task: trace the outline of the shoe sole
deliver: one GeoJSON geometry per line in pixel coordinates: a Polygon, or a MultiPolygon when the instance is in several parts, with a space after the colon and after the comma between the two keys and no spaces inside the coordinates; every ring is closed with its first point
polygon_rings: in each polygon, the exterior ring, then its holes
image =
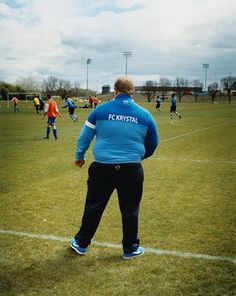
{"type": "Polygon", "coordinates": [[[77,248],[76,250],[76,246],[75,248],[72,244],[70,244],[71,248],[77,253],[80,255],[85,255],[86,253],[87,252],[84,253],[80,252],[77,248]]]}

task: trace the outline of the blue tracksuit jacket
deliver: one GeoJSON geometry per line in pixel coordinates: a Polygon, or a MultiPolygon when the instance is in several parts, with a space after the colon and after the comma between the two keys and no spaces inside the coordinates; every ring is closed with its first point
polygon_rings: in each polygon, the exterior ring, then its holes
{"type": "Polygon", "coordinates": [[[84,159],[85,153],[89,147],[92,140],[96,135],[95,143],[93,147],[93,154],[96,162],[109,164],[126,163],[139,163],[142,159],[147,158],[153,154],[158,144],[158,133],[156,124],[151,114],[145,109],[136,104],[131,97],[125,94],[119,94],[114,100],[97,107],[89,116],[86,121],[81,133],[78,139],[75,156],[76,160],[84,159]]]}

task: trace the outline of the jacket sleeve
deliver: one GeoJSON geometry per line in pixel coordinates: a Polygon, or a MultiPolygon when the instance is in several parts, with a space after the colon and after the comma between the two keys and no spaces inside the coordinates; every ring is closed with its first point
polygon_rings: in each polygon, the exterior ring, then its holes
{"type": "Polygon", "coordinates": [[[75,154],[75,160],[80,160],[84,159],[86,151],[87,151],[89,147],[92,140],[93,140],[94,136],[96,133],[96,127],[95,123],[96,121],[95,117],[95,113],[92,112],[89,117],[86,121],[78,139],[77,142],[75,154]]]}
{"type": "Polygon", "coordinates": [[[145,146],[145,152],[144,159],[145,159],[151,156],[154,152],[157,146],[159,141],[158,132],[157,126],[153,118],[151,116],[149,127],[146,135],[144,144],[145,146]]]}

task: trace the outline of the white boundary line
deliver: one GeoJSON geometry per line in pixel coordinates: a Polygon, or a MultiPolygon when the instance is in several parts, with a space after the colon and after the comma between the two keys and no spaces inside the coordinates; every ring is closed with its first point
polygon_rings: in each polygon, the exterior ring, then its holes
{"type": "MultiPolygon", "coordinates": [[[[163,255],[176,256],[186,258],[200,259],[204,260],[223,261],[227,261],[236,264],[236,257],[235,259],[230,257],[216,256],[209,255],[203,254],[197,254],[186,252],[175,251],[158,249],[155,248],[145,247],[145,251],[146,253],[150,253],[158,255],[163,255]]],[[[71,240],[68,238],[51,235],[37,234],[24,232],[20,232],[12,230],[4,230],[0,229],[0,234],[14,235],[17,236],[33,238],[44,240],[51,240],[63,242],[68,242],[71,240]]],[[[102,242],[92,241],[92,244],[98,246],[112,248],[122,248],[122,246],[118,244],[115,244],[106,242],[102,242]]]]}
{"type": "Polygon", "coordinates": [[[190,135],[206,130],[213,128],[220,127],[229,123],[230,123],[232,122],[228,122],[226,123],[218,124],[213,126],[207,127],[200,129],[195,130],[181,135],[179,135],[165,139],[160,141],[160,143],[161,143],[175,139],[190,135]]]}
{"type": "MultiPolygon", "coordinates": [[[[236,161],[212,160],[214,161],[208,160],[201,160],[183,159],[185,158],[177,159],[173,159],[163,158],[155,157],[155,153],[152,157],[152,159],[156,160],[165,161],[185,161],[203,163],[217,163],[232,164],[236,164],[236,161]]],[[[227,123],[218,124],[213,126],[207,127],[189,132],[181,135],[179,135],[161,140],[160,143],[161,143],[173,140],[179,138],[194,134],[199,132],[207,130],[212,128],[221,127],[224,125],[226,125],[232,122],[225,122],[227,123]]]]}

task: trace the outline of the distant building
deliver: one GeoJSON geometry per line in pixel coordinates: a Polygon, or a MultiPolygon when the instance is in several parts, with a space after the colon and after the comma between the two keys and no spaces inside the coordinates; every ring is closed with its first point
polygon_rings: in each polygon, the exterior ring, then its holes
{"type": "Polygon", "coordinates": [[[232,96],[236,96],[236,90],[232,90],[231,93],[232,96]]]}
{"type": "Polygon", "coordinates": [[[110,92],[110,86],[108,85],[103,85],[102,88],[102,94],[109,94],[110,92]]]}

